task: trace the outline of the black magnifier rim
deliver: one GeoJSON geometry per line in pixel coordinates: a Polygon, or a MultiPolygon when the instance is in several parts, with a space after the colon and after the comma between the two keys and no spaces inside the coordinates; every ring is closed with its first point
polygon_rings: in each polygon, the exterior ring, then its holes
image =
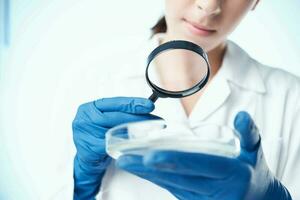
{"type": "Polygon", "coordinates": [[[180,98],[189,96],[197,92],[203,88],[205,86],[209,79],[210,73],[210,66],[208,61],[208,57],[207,55],[201,47],[191,42],[183,40],[174,40],[165,43],[159,46],[152,51],[149,55],[147,60],[146,75],[145,73],[147,83],[150,86],[154,93],[160,97],[165,97],[180,98]],[[195,52],[196,53],[202,57],[205,61],[207,65],[207,73],[206,75],[201,81],[191,88],[181,91],[176,91],[176,92],[165,90],[159,87],[154,84],[149,80],[148,71],[150,64],[156,56],[165,51],[171,50],[175,50],[173,49],[184,49],[195,52]]]}

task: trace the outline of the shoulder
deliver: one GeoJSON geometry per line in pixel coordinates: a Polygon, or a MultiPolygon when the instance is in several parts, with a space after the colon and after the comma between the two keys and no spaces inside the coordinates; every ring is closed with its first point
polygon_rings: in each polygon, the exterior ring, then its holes
{"type": "Polygon", "coordinates": [[[300,79],[298,76],[287,71],[282,68],[276,68],[262,63],[257,60],[251,56],[242,48],[239,45],[232,41],[228,41],[228,49],[227,58],[224,62],[227,60],[227,65],[231,65],[232,69],[239,72],[233,73],[243,78],[239,79],[240,82],[246,81],[244,79],[249,82],[258,81],[263,83],[266,88],[264,88],[268,91],[276,89],[296,89],[296,88],[300,89],[300,79]]]}
{"type": "Polygon", "coordinates": [[[265,65],[252,58],[251,57],[251,61],[257,69],[265,85],[266,89],[268,93],[274,92],[278,94],[281,93],[293,93],[295,98],[299,98],[300,96],[300,78],[296,75],[289,72],[283,69],[281,69],[265,65]]]}
{"type": "Polygon", "coordinates": [[[262,100],[264,106],[270,109],[274,114],[278,111],[280,111],[283,118],[293,121],[295,117],[296,113],[300,113],[300,78],[296,75],[289,72],[283,69],[275,68],[261,63],[251,58],[253,64],[252,66],[256,68],[260,75],[265,88],[265,93],[261,96],[262,100]]]}
{"type": "Polygon", "coordinates": [[[300,82],[300,78],[296,75],[289,72],[283,69],[277,68],[271,66],[265,65],[253,59],[252,60],[252,61],[259,71],[263,79],[266,84],[275,83],[277,83],[275,85],[281,84],[284,86],[292,86],[292,85],[300,87],[299,86],[300,82]]]}
{"type": "Polygon", "coordinates": [[[261,100],[264,106],[271,109],[275,109],[283,111],[286,113],[287,109],[290,113],[294,113],[295,109],[300,110],[300,78],[296,75],[289,72],[283,69],[272,67],[261,63],[250,56],[250,55],[237,45],[233,43],[230,43],[230,49],[231,54],[228,55],[228,63],[237,66],[233,69],[239,72],[234,73],[239,85],[244,86],[249,89],[254,89],[259,92],[261,100]]]}

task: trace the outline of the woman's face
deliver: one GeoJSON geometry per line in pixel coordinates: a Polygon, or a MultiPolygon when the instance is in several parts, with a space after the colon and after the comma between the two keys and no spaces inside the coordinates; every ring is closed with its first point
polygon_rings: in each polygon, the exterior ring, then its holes
{"type": "Polygon", "coordinates": [[[214,49],[225,41],[227,37],[235,28],[248,11],[255,8],[259,0],[165,0],[165,14],[167,25],[167,37],[170,39],[185,39],[196,43],[203,47],[207,51],[214,49]]]}

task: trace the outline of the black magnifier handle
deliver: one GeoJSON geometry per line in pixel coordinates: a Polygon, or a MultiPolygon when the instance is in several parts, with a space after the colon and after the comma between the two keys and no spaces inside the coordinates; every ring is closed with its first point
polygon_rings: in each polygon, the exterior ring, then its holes
{"type": "Polygon", "coordinates": [[[159,98],[157,94],[154,92],[152,94],[148,99],[152,101],[154,104],[158,98],[159,98]]]}

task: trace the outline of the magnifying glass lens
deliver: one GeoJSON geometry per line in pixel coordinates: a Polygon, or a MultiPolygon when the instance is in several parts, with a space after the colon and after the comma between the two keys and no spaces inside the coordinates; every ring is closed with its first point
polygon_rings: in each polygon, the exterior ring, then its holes
{"type": "Polygon", "coordinates": [[[208,68],[206,60],[198,54],[192,51],[184,49],[169,49],[158,54],[152,61],[149,65],[148,70],[148,77],[150,82],[156,87],[161,90],[171,92],[180,92],[189,90],[199,84],[203,80],[204,80],[208,73],[208,68]]]}

